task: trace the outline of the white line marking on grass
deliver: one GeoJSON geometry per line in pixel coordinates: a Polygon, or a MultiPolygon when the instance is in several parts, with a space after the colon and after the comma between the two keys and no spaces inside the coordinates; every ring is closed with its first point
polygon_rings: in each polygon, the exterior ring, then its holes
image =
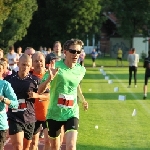
{"type": "Polygon", "coordinates": [[[136,98],[137,102],[139,102],[146,111],[150,114],[150,110],[147,106],[147,105],[143,103],[144,99],[143,101],[139,100],[139,98],[135,95],[131,89],[132,88],[127,88],[127,86],[121,81],[123,80],[121,80],[115,75],[110,71],[107,71],[122,85],[134,98],[135,100],[136,98]]]}
{"type": "Polygon", "coordinates": [[[10,140],[10,138],[9,138],[5,141],[4,146],[8,144],[10,140]]]}

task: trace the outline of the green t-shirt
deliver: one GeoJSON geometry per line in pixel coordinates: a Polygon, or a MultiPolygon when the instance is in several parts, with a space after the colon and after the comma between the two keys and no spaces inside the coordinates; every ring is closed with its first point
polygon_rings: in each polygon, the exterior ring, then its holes
{"type": "MultiPolygon", "coordinates": [[[[47,115],[47,119],[52,119],[58,121],[65,121],[69,119],[70,118],[75,117],[79,118],[79,108],[77,102],[77,88],[79,84],[83,78],[85,74],[85,70],[86,71],[84,67],[77,63],[76,64],[73,68],[69,68],[64,64],[63,60],[56,62],[55,67],[60,69],[59,70],[58,73],[50,84],[50,103],[48,109],[47,115]],[[66,99],[70,106],[69,107],[64,100],[65,99],[66,99]],[[65,97],[62,101],[62,98],[65,94],[65,97]],[[62,103],[63,101],[65,102],[63,103],[62,103]]],[[[48,78],[49,74],[47,71],[42,80],[43,83],[47,78],[48,78]]]]}

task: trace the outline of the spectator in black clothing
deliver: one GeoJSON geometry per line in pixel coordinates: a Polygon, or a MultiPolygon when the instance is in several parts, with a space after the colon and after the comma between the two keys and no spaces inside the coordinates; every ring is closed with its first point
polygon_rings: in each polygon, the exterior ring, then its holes
{"type": "Polygon", "coordinates": [[[147,97],[147,88],[148,80],[150,76],[150,49],[148,52],[148,56],[149,57],[145,58],[144,62],[145,74],[145,78],[143,90],[144,90],[144,94],[143,99],[146,99],[147,97]]]}

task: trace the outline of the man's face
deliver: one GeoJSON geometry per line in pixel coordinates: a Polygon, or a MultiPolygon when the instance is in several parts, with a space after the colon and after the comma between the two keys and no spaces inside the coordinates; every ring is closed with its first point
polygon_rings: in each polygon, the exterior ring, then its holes
{"type": "Polygon", "coordinates": [[[33,56],[32,61],[32,65],[35,71],[40,73],[44,70],[45,66],[45,59],[43,55],[41,54],[35,54],[35,56],[33,56]]]}
{"type": "Polygon", "coordinates": [[[21,53],[22,52],[22,48],[20,46],[17,50],[18,53],[21,53]]]}
{"type": "Polygon", "coordinates": [[[29,50],[28,48],[25,52],[25,54],[29,55],[32,59],[32,55],[35,53],[35,49],[34,51],[31,47],[29,50]]]}
{"type": "Polygon", "coordinates": [[[9,51],[10,54],[13,54],[14,52],[13,48],[12,50],[9,51]]]}
{"type": "Polygon", "coordinates": [[[7,61],[3,61],[4,69],[5,71],[7,69],[8,65],[7,61]]]}
{"type": "Polygon", "coordinates": [[[64,52],[66,56],[66,59],[71,63],[76,63],[78,59],[81,52],[81,46],[79,45],[72,45],[68,48],[71,50],[65,50],[64,52]]]}
{"type": "Polygon", "coordinates": [[[61,44],[60,43],[56,43],[53,48],[54,52],[56,53],[60,53],[62,48],[61,49],[61,44]]]}
{"type": "Polygon", "coordinates": [[[22,59],[18,61],[20,62],[18,64],[19,70],[19,72],[25,76],[29,73],[30,69],[31,69],[32,63],[31,59],[22,59]]]}

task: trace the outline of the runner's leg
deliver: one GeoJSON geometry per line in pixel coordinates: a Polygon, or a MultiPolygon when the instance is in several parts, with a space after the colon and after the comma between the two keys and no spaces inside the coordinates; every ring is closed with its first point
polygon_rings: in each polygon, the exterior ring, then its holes
{"type": "Polygon", "coordinates": [[[65,134],[66,138],[66,150],[76,150],[76,146],[77,136],[77,131],[76,130],[72,131],[74,130],[70,131],[65,134]]]}
{"type": "Polygon", "coordinates": [[[51,146],[50,148],[50,141],[48,133],[48,129],[46,127],[44,130],[44,145],[43,150],[50,150],[51,146]]]}
{"type": "Polygon", "coordinates": [[[23,132],[19,132],[13,135],[8,135],[10,136],[13,149],[14,150],[23,150],[23,144],[24,132],[22,131],[23,132]]]}

